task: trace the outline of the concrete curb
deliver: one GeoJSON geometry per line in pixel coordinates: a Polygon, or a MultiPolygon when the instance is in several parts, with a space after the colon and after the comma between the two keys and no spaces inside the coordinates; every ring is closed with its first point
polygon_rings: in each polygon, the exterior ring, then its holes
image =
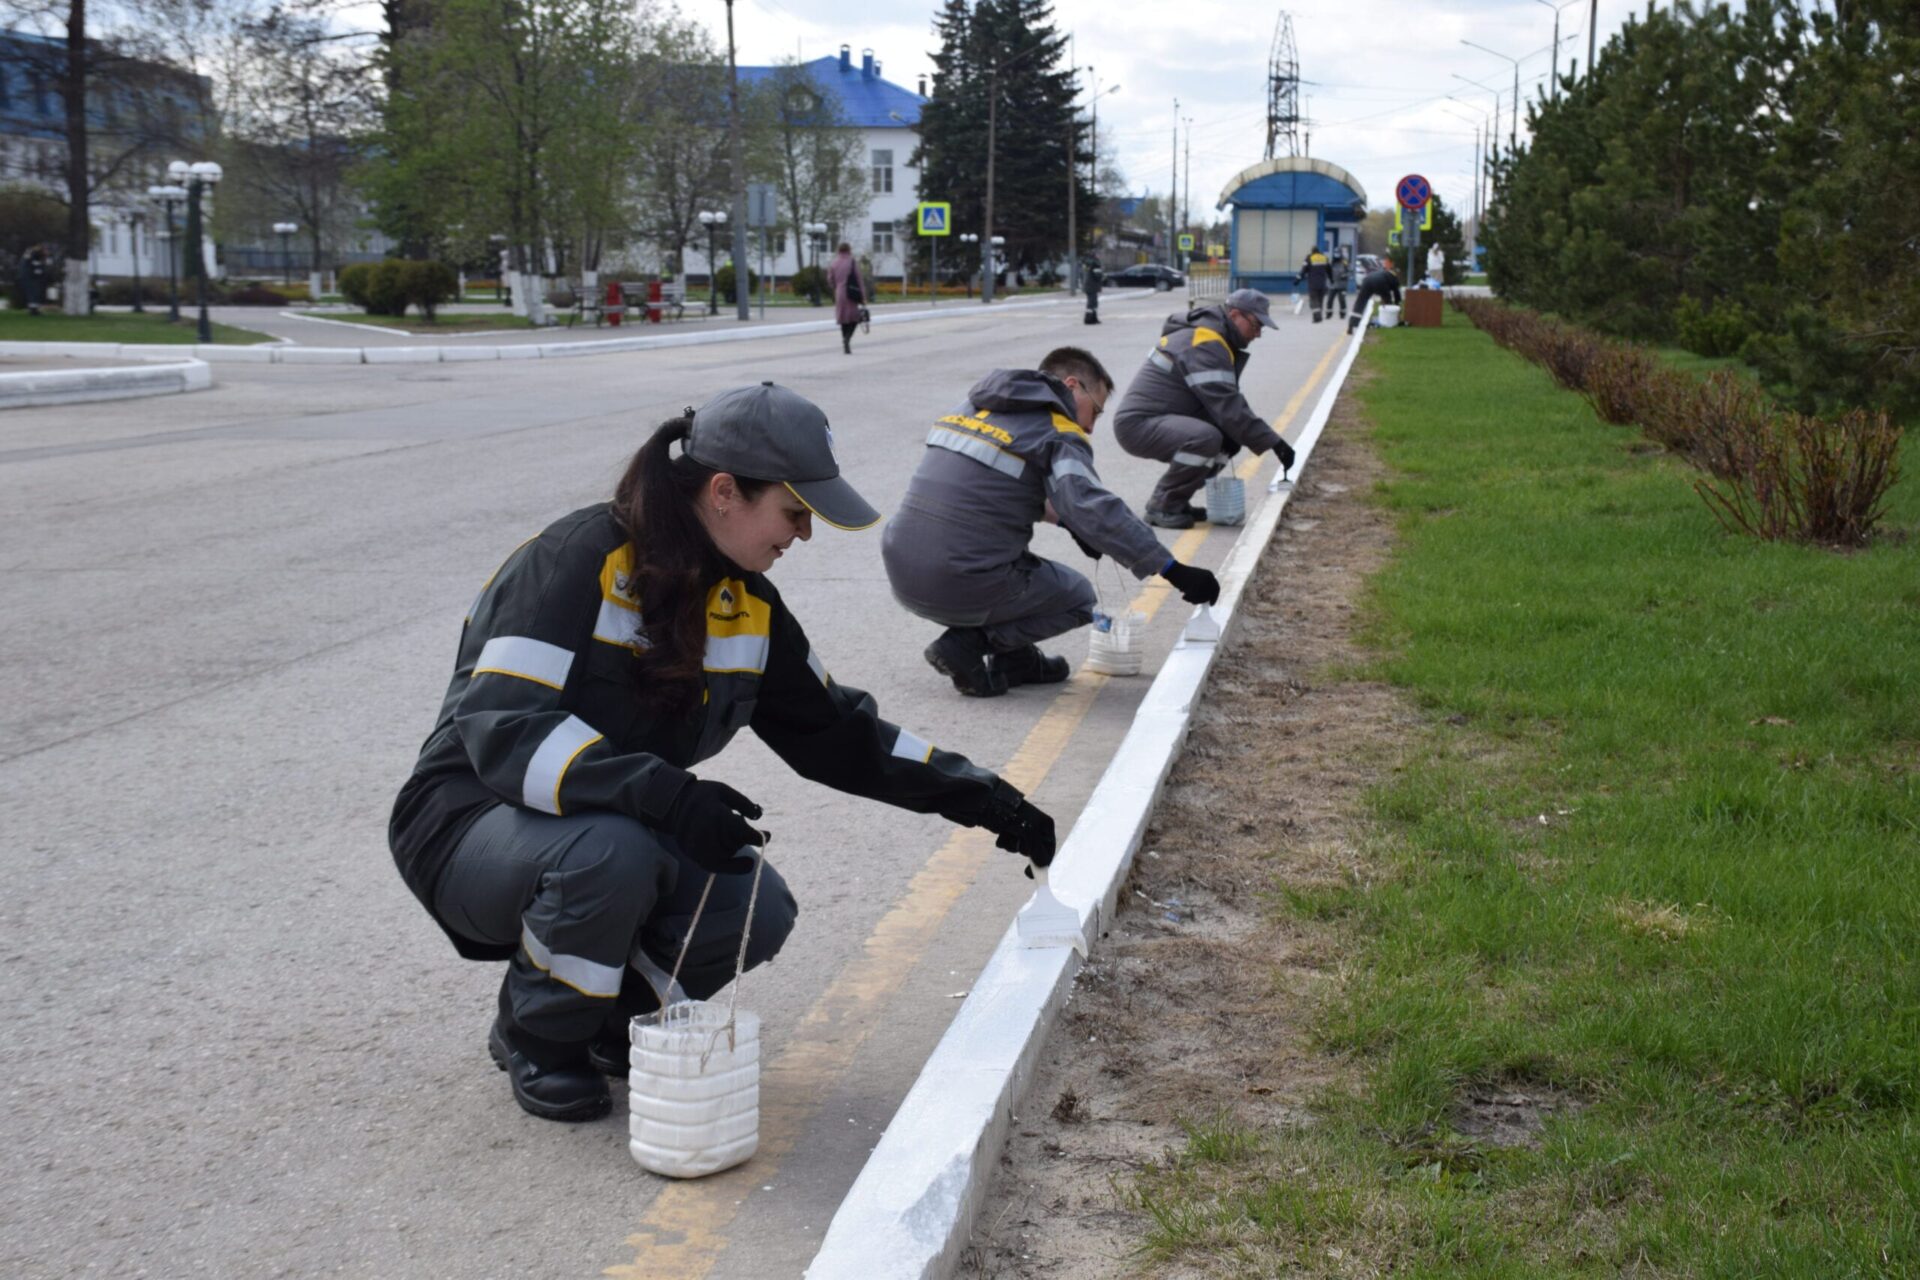
{"type": "Polygon", "coordinates": [[[189,359],[165,364],[146,364],[121,367],[0,374],[0,409],[56,405],[156,396],[208,389],[212,384],[210,367],[202,360],[189,359]]]}
{"type": "MultiPolygon", "coordinates": [[[[502,344],[495,346],[311,347],[283,341],[246,346],[180,346],[171,350],[211,363],[342,364],[426,363],[521,359],[559,359],[837,331],[837,322],[825,320],[742,328],[565,343],[502,344]]],[[[150,343],[131,347],[107,343],[62,343],[0,342],[0,355],[89,357],[104,358],[152,351],[150,343]]],[[[877,314],[872,321],[875,327],[989,314],[976,305],[957,304],[946,310],[932,308],[901,314],[877,314]]],[[[1061,306],[1073,299],[1046,299],[995,304],[991,312],[1061,306]]],[[[489,333],[471,337],[497,337],[489,333]]]]}
{"type": "MultiPolygon", "coordinates": [[[[1025,949],[1011,925],[828,1227],[821,1247],[805,1273],[809,1280],[933,1280],[951,1275],[965,1246],[1049,1028],[1065,1002],[1081,960],[1071,948],[1025,949]]],[[[1169,655],[1138,711],[1132,725],[1059,852],[1050,875],[1055,895],[1078,911],[1087,937],[1097,941],[1106,927],[1166,777],[1184,744],[1190,717],[1221,644],[1192,642],[1183,637],[1169,655]]],[[[1241,533],[1220,572],[1223,596],[1213,610],[1225,644],[1237,618],[1237,601],[1278,525],[1291,486],[1270,494],[1241,533]]],[[[1296,471],[1303,470],[1368,330],[1360,326],[1298,438],[1296,471]]]]}

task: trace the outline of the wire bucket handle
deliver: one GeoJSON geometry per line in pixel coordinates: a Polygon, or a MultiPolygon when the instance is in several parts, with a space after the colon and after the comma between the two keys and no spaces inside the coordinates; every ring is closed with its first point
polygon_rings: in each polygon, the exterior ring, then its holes
{"type": "MultiPolygon", "coordinates": [[[[754,860],[753,876],[745,920],[743,924],[734,977],[729,984],[730,991],[726,1022],[713,1031],[700,1057],[703,1070],[721,1035],[726,1033],[730,1053],[736,1046],[735,1040],[737,1003],[765,861],[765,850],[771,841],[771,831],[756,828],[761,838],[760,846],[743,846],[754,860]]],[[[667,997],[678,988],[678,978],[717,876],[709,872],[668,981],[667,997]]],[[[662,1027],[670,1024],[671,1005],[663,1005],[658,1014],[662,1027]]]]}

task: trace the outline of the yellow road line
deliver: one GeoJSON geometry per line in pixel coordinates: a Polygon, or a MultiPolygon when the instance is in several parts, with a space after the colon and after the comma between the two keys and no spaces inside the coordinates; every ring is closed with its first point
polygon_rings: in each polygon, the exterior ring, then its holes
{"type": "MultiPolygon", "coordinates": [[[[1273,425],[1275,430],[1283,435],[1307,398],[1323,379],[1342,345],[1342,340],[1337,338],[1330,346],[1308,378],[1290,399],[1273,425]]],[[[1243,461],[1235,472],[1242,481],[1253,478],[1265,455],[1254,455],[1243,461]]]]}
{"type": "MultiPolygon", "coordinates": [[[[876,1024],[875,1011],[898,991],[926,951],[942,922],[996,854],[989,833],[960,827],[913,878],[903,896],[876,925],[857,956],[837,976],[800,1021],[782,1051],[762,1069],[759,1148],[749,1164],[702,1180],[672,1182],[663,1187],[625,1243],[635,1250],[634,1263],[608,1267],[602,1274],[629,1280],[702,1280],[731,1242],[725,1232],[758,1185],[777,1179],[781,1162],[794,1149],[835,1079],[844,1074],[876,1024]]],[[[1029,795],[1041,785],[1090,711],[1108,676],[1082,670],[1063,687],[1000,774],[1029,795]]],[[[1164,580],[1154,579],[1133,598],[1128,608],[1153,618],[1173,592],[1164,580]]],[[[1184,531],[1169,550],[1175,558],[1187,562],[1209,534],[1205,527],[1184,531]]],[[[1325,359],[1286,408],[1277,427],[1281,431],[1325,372],[1325,359]]]]}

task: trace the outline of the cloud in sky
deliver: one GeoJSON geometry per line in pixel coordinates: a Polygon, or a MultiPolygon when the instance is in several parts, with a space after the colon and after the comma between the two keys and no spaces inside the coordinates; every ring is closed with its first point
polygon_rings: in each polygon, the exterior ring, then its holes
{"type": "MultiPolygon", "coordinates": [[[[1122,87],[1100,101],[1100,129],[1135,191],[1165,192],[1172,177],[1175,117],[1192,119],[1190,179],[1182,172],[1196,216],[1211,210],[1224,184],[1264,153],[1267,61],[1280,9],[1292,12],[1302,80],[1299,105],[1311,120],[1310,153],[1343,166],[1359,178],[1373,206],[1386,205],[1401,175],[1421,171],[1455,209],[1471,204],[1475,125],[1492,110],[1493,94],[1461,83],[1456,73],[1501,90],[1503,148],[1514,73],[1512,63],[1459,44],[1465,37],[1518,59],[1523,103],[1547,83],[1554,14],[1541,0],[1289,0],[1273,5],[1194,0],[1175,5],[1134,0],[1055,0],[1056,23],[1074,36],[1074,60],[1095,70],[1101,85],[1122,87]]],[[[934,0],[873,0],[858,7],[822,0],[736,0],[736,33],[743,63],[762,63],[796,55],[808,60],[836,52],[840,44],[873,49],[888,79],[909,87],[932,70],[934,0]]],[[[1561,66],[1576,56],[1584,67],[1590,0],[1571,0],[1561,11],[1561,66]]],[[[1629,0],[1598,0],[1599,45],[1641,7],[1629,0]]],[[[722,0],[701,0],[687,10],[725,39],[722,0]]]]}

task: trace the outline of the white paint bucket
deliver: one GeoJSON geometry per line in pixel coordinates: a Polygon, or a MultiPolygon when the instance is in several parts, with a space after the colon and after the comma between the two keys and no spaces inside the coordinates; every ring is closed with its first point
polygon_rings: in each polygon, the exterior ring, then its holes
{"type": "Polygon", "coordinates": [[[1401,307],[1394,305],[1384,305],[1379,308],[1378,319],[1378,326],[1384,328],[1390,328],[1397,327],[1400,323],[1401,307]]]}
{"type": "Polygon", "coordinates": [[[1090,637],[1088,658],[1083,665],[1086,670],[1117,676],[1134,676],[1141,673],[1143,662],[1143,646],[1146,616],[1140,611],[1128,611],[1115,616],[1095,611],[1090,637]]]}
{"type": "Polygon", "coordinates": [[[1245,486],[1241,479],[1231,474],[1224,473],[1209,477],[1205,482],[1204,493],[1207,520],[1214,525],[1238,525],[1244,522],[1246,513],[1245,486]]]}
{"type": "Polygon", "coordinates": [[[644,1169],[671,1178],[695,1178],[730,1168],[748,1160],[758,1148],[759,1024],[757,1016],[700,1001],[671,1004],[664,1011],[631,1020],[629,1152],[644,1169]]]}

